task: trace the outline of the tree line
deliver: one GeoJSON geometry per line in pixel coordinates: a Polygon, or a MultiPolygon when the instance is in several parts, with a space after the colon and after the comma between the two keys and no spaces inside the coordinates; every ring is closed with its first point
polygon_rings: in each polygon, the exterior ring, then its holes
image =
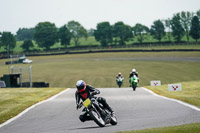
{"type": "Polygon", "coordinates": [[[125,24],[121,21],[117,22],[112,25],[108,21],[98,23],[95,29],[91,29],[87,31],[79,22],[75,21],[70,21],[59,28],[57,28],[55,24],[50,22],[41,22],[37,24],[34,28],[19,28],[15,36],[10,32],[4,32],[0,33],[0,47],[4,47],[9,54],[16,45],[16,40],[24,41],[21,47],[26,51],[30,51],[30,48],[34,46],[32,40],[35,40],[39,47],[49,50],[51,46],[53,46],[56,42],[60,42],[60,44],[66,48],[70,43],[73,39],[75,46],[79,46],[79,41],[83,36],[86,40],[90,36],[94,36],[96,41],[100,42],[102,46],[117,45],[126,45],[126,43],[135,37],[137,37],[139,43],[143,42],[146,35],[150,35],[154,38],[161,42],[162,38],[167,37],[169,42],[172,42],[172,37],[176,42],[180,42],[183,36],[186,35],[187,41],[188,43],[190,40],[190,36],[197,41],[200,37],[200,9],[195,13],[182,11],[182,12],[174,14],[172,18],[169,18],[165,20],[158,20],[154,21],[150,28],[146,26],[139,23],[132,27],[129,25],[125,24]]]}

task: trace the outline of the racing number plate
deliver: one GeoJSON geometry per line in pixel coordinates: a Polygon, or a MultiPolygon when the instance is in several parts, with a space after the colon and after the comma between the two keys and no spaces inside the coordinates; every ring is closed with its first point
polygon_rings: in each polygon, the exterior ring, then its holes
{"type": "Polygon", "coordinates": [[[83,103],[83,105],[87,108],[90,104],[91,106],[91,102],[89,98],[87,98],[83,103]]]}

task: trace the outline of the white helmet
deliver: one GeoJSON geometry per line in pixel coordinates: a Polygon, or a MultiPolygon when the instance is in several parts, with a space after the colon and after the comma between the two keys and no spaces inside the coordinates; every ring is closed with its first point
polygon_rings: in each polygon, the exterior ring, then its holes
{"type": "Polygon", "coordinates": [[[136,69],[132,69],[132,72],[136,72],[136,69]]]}
{"type": "Polygon", "coordinates": [[[76,86],[79,91],[84,91],[86,87],[86,83],[82,80],[78,80],[76,83],[76,86]]]}

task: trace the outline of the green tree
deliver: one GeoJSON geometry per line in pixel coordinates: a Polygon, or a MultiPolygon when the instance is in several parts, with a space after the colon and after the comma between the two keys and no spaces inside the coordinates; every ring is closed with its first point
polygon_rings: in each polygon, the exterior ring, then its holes
{"type": "Polygon", "coordinates": [[[189,12],[185,12],[183,10],[180,14],[181,22],[183,28],[184,28],[187,39],[187,42],[189,42],[189,31],[190,27],[193,14],[189,12]]]}
{"type": "Polygon", "coordinates": [[[39,46],[40,47],[45,48],[46,50],[50,49],[51,46],[55,44],[56,41],[57,43],[58,39],[58,32],[56,27],[54,23],[46,22],[41,22],[37,24],[35,28],[34,39],[35,37],[36,42],[39,46]]]}
{"type": "Polygon", "coordinates": [[[61,42],[61,46],[62,44],[66,49],[67,45],[70,45],[71,35],[71,34],[66,25],[65,25],[61,27],[60,26],[58,34],[61,42]]]}
{"type": "Polygon", "coordinates": [[[25,51],[29,51],[31,50],[29,49],[34,47],[32,40],[25,40],[21,46],[25,51]]]}
{"type": "Polygon", "coordinates": [[[94,33],[95,29],[91,29],[93,28],[90,29],[87,31],[89,36],[94,36],[94,33]]]}
{"type": "Polygon", "coordinates": [[[109,44],[110,43],[112,43],[112,28],[109,22],[100,22],[102,23],[98,23],[95,32],[94,30],[94,34],[96,41],[99,41],[103,47],[104,46],[105,46],[109,44]]]}
{"type": "Polygon", "coordinates": [[[164,37],[162,36],[165,36],[165,28],[163,22],[160,20],[156,20],[158,21],[154,21],[152,26],[151,27],[150,32],[153,37],[158,40],[159,40],[160,43],[162,41],[160,40],[164,37]]]}
{"type": "Polygon", "coordinates": [[[86,39],[88,38],[88,34],[86,29],[78,22],[74,21],[69,21],[67,25],[67,27],[69,30],[71,34],[75,44],[77,47],[79,44],[79,40],[82,36],[83,37],[86,39]]]}
{"type": "Polygon", "coordinates": [[[16,35],[17,40],[21,41],[26,40],[33,40],[34,34],[34,28],[19,28],[16,35]]]}
{"type": "Polygon", "coordinates": [[[191,34],[192,38],[196,40],[196,43],[197,41],[200,37],[200,22],[197,16],[194,16],[191,23],[190,36],[191,34]]]}
{"type": "Polygon", "coordinates": [[[166,30],[167,28],[167,36],[170,43],[171,40],[171,29],[172,31],[171,23],[171,19],[169,18],[165,20],[164,19],[166,30]]]}
{"type": "Polygon", "coordinates": [[[0,31],[0,49],[2,46],[1,39],[2,33],[0,31]]]}
{"type": "Polygon", "coordinates": [[[147,26],[137,23],[133,28],[132,27],[135,36],[138,36],[138,40],[141,44],[143,42],[144,38],[144,36],[149,30],[147,26]]]}
{"type": "Polygon", "coordinates": [[[199,9],[196,13],[197,16],[200,21],[200,11],[199,9]]]}
{"type": "Polygon", "coordinates": [[[5,48],[7,52],[7,56],[9,57],[10,56],[10,52],[11,52],[14,47],[15,49],[16,43],[16,39],[14,35],[10,32],[3,32],[1,38],[1,44],[4,48],[5,46],[5,48]]]}
{"type": "Polygon", "coordinates": [[[182,37],[183,37],[185,32],[184,29],[181,24],[181,19],[179,14],[175,14],[177,15],[174,15],[171,21],[172,29],[172,34],[176,41],[180,42],[182,37]]]}
{"type": "Polygon", "coordinates": [[[125,45],[125,42],[128,41],[133,38],[133,35],[131,27],[128,25],[126,25],[122,22],[118,22],[114,24],[113,27],[113,37],[115,37],[119,43],[121,45],[125,45]]]}

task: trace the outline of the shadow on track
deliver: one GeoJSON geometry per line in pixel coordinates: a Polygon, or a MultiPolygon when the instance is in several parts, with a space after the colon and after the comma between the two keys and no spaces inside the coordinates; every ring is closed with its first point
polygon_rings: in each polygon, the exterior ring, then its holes
{"type": "Polygon", "coordinates": [[[113,125],[107,125],[104,127],[94,126],[90,127],[92,126],[88,127],[83,127],[70,129],[68,130],[72,130],[83,129],[91,129],[100,128],[104,128],[112,126],[113,125]]]}

